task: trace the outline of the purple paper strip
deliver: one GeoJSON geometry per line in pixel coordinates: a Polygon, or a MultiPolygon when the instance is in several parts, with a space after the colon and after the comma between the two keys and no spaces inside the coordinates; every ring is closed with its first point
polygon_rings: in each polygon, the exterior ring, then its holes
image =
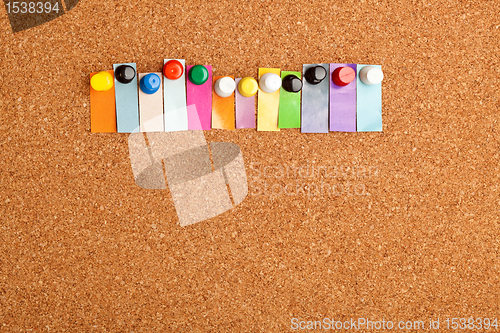
{"type": "Polygon", "coordinates": [[[251,97],[245,97],[240,94],[237,87],[239,82],[242,78],[238,78],[234,80],[236,84],[235,94],[236,116],[236,129],[251,128],[256,128],[255,105],[255,95],[251,97]]]}
{"type": "Polygon", "coordinates": [[[205,66],[209,73],[209,78],[204,84],[200,85],[193,84],[188,77],[189,70],[194,66],[186,66],[186,94],[187,102],[188,124],[188,130],[211,130],[212,96],[212,66],[205,66]],[[190,105],[194,105],[194,107],[190,107],[190,105]]]}
{"type": "Polygon", "coordinates": [[[352,82],[345,86],[338,86],[332,82],[332,74],[335,69],[339,67],[352,67],[356,73],[356,64],[342,64],[332,63],[330,66],[330,75],[329,79],[330,83],[330,131],[349,132],[356,132],[356,78],[352,82]]]}

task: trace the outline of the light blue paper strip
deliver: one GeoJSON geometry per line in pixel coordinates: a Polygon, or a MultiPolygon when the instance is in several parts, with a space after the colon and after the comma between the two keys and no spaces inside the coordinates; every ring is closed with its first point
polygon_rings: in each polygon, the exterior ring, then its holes
{"type": "MultiPolygon", "coordinates": [[[[117,125],[117,133],[134,133],[139,132],[139,121],[138,98],[138,93],[137,72],[135,77],[130,83],[126,84],[121,83],[114,78],[115,90],[116,111],[117,125]]],[[[119,65],[127,65],[131,66],[136,70],[136,63],[124,63],[122,64],[114,64],[113,67],[114,71],[119,65]]]]}
{"type": "MultiPolygon", "coordinates": [[[[357,132],[382,131],[382,94],[381,83],[374,85],[366,85],[360,80],[359,73],[362,68],[369,65],[358,65],[357,66],[357,132]]],[[[381,69],[381,65],[370,65],[371,66],[381,69]]]]}
{"type": "Polygon", "coordinates": [[[303,71],[302,106],[301,127],[301,133],[329,133],[329,88],[330,90],[329,82],[330,80],[328,75],[329,71],[329,64],[303,64],[303,71]],[[320,65],[326,69],[327,77],[317,85],[310,85],[305,78],[305,74],[308,68],[312,67],[320,65]]]}
{"type": "Polygon", "coordinates": [[[183,76],[176,80],[170,80],[164,76],[164,120],[165,132],[188,130],[188,116],[186,104],[186,68],[184,59],[165,59],[164,64],[171,60],[178,60],[184,68],[183,76]]]}

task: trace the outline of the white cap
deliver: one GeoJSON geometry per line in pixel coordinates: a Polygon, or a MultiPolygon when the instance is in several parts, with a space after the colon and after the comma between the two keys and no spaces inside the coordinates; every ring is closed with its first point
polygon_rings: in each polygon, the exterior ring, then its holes
{"type": "Polygon", "coordinates": [[[214,90],[217,95],[223,98],[229,97],[234,91],[236,87],[235,80],[230,77],[222,77],[217,80],[214,85],[214,90]]]}
{"type": "Polygon", "coordinates": [[[279,75],[272,73],[266,73],[261,76],[261,77],[259,81],[259,86],[261,90],[268,93],[272,93],[279,89],[281,86],[282,81],[279,75]]]}
{"type": "Polygon", "coordinates": [[[382,70],[376,67],[372,66],[366,66],[361,69],[359,73],[359,77],[362,82],[367,85],[373,85],[381,83],[384,77],[382,70]]]}

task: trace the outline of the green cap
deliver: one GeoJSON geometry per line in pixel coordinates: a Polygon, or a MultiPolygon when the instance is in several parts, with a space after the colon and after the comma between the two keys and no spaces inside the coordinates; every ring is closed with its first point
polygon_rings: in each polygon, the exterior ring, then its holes
{"type": "Polygon", "coordinates": [[[189,74],[189,79],[193,84],[200,85],[204,84],[208,79],[209,77],[209,73],[207,69],[207,68],[202,65],[195,65],[190,69],[189,74]]]}

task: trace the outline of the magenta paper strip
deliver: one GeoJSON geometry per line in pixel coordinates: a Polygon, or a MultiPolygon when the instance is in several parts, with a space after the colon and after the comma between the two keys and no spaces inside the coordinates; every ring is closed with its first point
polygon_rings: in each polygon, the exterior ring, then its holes
{"type": "Polygon", "coordinates": [[[186,66],[186,95],[187,101],[188,123],[188,130],[211,130],[212,96],[212,66],[205,66],[209,73],[209,78],[203,85],[194,85],[189,79],[189,71],[193,66],[186,66]]]}
{"type": "Polygon", "coordinates": [[[332,74],[337,67],[349,67],[353,68],[356,74],[356,64],[344,64],[332,63],[330,66],[330,74],[329,78],[330,84],[330,131],[351,132],[356,132],[356,79],[347,85],[342,87],[335,84],[332,79],[332,74]]]}
{"type": "Polygon", "coordinates": [[[251,97],[245,97],[240,94],[237,87],[241,78],[237,78],[235,81],[236,85],[235,94],[236,116],[236,129],[252,128],[256,128],[255,105],[255,95],[251,97]]]}

